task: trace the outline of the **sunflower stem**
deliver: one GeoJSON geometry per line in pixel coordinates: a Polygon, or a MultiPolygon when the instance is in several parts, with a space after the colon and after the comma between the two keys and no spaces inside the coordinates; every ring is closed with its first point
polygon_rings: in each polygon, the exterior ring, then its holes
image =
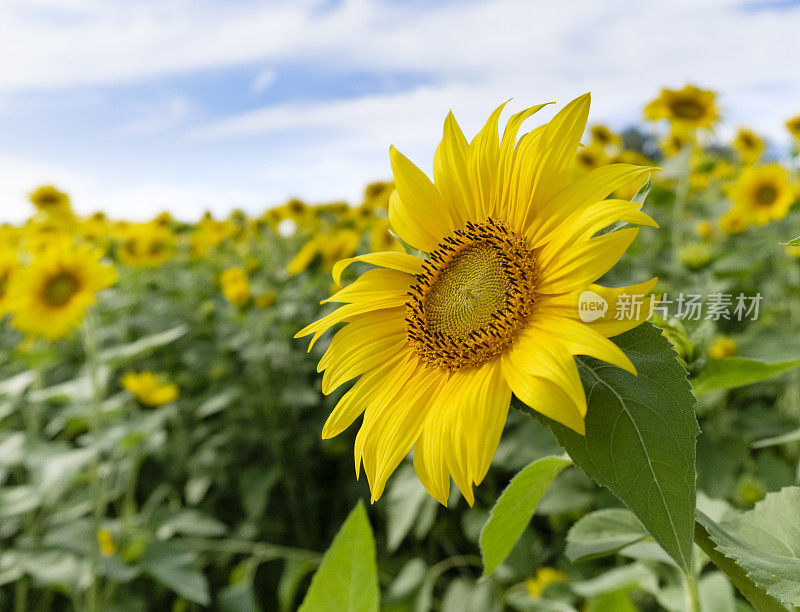
{"type": "Polygon", "coordinates": [[[681,167],[675,192],[675,200],[673,208],[672,237],[672,246],[673,256],[677,257],[680,249],[683,244],[683,224],[690,183],[690,163],[692,151],[687,146],[682,153],[681,167]]]}
{"type": "MultiPolygon", "coordinates": [[[[100,609],[99,596],[99,561],[101,552],[99,540],[97,535],[100,531],[103,511],[103,498],[100,474],[99,449],[93,456],[90,472],[92,499],[92,516],[93,546],[90,569],[91,582],[87,594],[87,609],[91,612],[96,612],[100,609]]],[[[97,339],[94,319],[91,310],[85,318],[83,328],[83,339],[87,370],[89,375],[92,393],[90,401],[88,421],[92,444],[97,445],[100,439],[100,407],[101,393],[97,355],[97,339]]]]}

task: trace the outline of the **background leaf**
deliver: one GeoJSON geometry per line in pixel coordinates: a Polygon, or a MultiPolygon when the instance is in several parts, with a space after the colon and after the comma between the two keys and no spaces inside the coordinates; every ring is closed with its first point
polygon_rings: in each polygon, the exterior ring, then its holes
{"type": "Polygon", "coordinates": [[[580,372],[587,394],[586,436],[582,436],[514,400],[515,407],[533,415],[552,430],[575,464],[600,484],[609,488],[637,517],[653,537],[675,560],[686,573],[691,573],[695,499],[695,439],[699,431],[693,409],[694,400],[686,373],[669,341],[651,323],[645,323],[614,339],[637,367],[638,377],[595,359],[579,358],[580,372]]]}
{"type": "Polygon", "coordinates": [[[709,359],[703,368],[692,381],[695,394],[699,397],[715,390],[739,387],[771,378],[800,366],[800,359],[770,363],[758,360],[738,357],[717,359],[709,359]]]}
{"type": "Polygon", "coordinates": [[[596,511],[584,516],[572,527],[567,537],[566,555],[572,561],[584,560],[612,554],[629,545],[640,541],[649,535],[634,514],[627,510],[618,508],[610,508],[596,511]]]}
{"type": "Polygon", "coordinates": [[[484,566],[483,576],[491,574],[510,552],[533,516],[536,506],[554,478],[571,462],[567,459],[559,457],[546,457],[532,463],[522,470],[513,478],[492,509],[491,514],[480,535],[480,543],[484,566]]]}
{"type": "Polygon", "coordinates": [[[363,502],[359,501],[342,526],[323,558],[322,563],[313,577],[309,589],[299,611],[306,612],[330,611],[335,612],[364,612],[377,611],[379,604],[379,592],[374,538],[363,502]]]}

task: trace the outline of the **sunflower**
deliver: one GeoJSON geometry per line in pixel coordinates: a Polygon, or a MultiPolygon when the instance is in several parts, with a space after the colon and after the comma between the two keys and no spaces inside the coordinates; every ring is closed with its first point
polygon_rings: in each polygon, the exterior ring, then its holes
{"type": "Polygon", "coordinates": [[[741,209],[734,207],[722,215],[718,222],[720,229],[725,233],[729,235],[735,235],[740,234],[746,230],[750,225],[749,220],[741,209]]]}
{"type": "Polygon", "coordinates": [[[800,142],[800,115],[796,115],[798,116],[793,117],[786,121],[785,125],[787,129],[799,144],[800,142]]]}
{"type": "Polygon", "coordinates": [[[46,185],[38,188],[29,194],[29,199],[40,212],[56,217],[68,217],[72,215],[70,199],[68,195],[60,191],[52,185],[46,185]]]}
{"type": "Polygon", "coordinates": [[[603,147],[596,143],[580,148],[575,158],[577,168],[580,172],[584,173],[595,169],[609,163],[609,159],[603,147]]]}
{"type": "Polygon", "coordinates": [[[617,221],[656,226],[654,222],[632,202],[603,199],[616,189],[653,169],[619,163],[596,169],[571,182],[575,158],[588,115],[590,100],[588,93],[571,102],[548,123],[516,140],[522,122],[545,105],[532,107],[511,117],[500,140],[497,121],[504,106],[498,108],[469,145],[451,113],[446,117],[443,138],[434,157],[434,183],[395,148],[389,149],[396,188],[391,198],[389,217],[393,231],[406,243],[424,253],[424,257],[394,252],[373,253],[342,260],[333,269],[336,284],[346,266],[356,261],[376,265],[325,301],[345,304],[299,332],[296,337],[313,335],[311,345],[327,330],[342,321],[348,324],[337,332],[319,364],[324,394],[361,375],[341,399],[323,427],[323,439],[342,433],[363,411],[363,420],[355,442],[354,454],[357,476],[363,463],[374,501],[380,497],[389,476],[413,447],[415,472],[431,495],[446,506],[452,477],[469,504],[474,502],[472,486],[483,480],[500,439],[513,393],[529,406],[583,435],[587,403],[573,355],[590,355],[635,372],[631,362],[609,338],[634,327],[649,316],[647,304],[632,318],[614,318],[619,295],[645,296],[657,280],[615,290],[592,284],[615,264],[638,234],[638,228],[627,228],[597,236],[598,231],[617,221]],[[609,315],[584,324],[577,302],[585,290],[608,304],[609,315]]]}
{"type": "Polygon", "coordinates": [[[151,222],[149,223],[137,224],[126,227],[121,236],[117,252],[120,260],[127,265],[134,267],[156,267],[173,258],[176,246],[176,237],[168,227],[151,222]]]}
{"type": "Polygon", "coordinates": [[[177,400],[179,393],[177,385],[168,382],[160,376],[148,371],[138,373],[134,372],[129,372],[124,375],[121,380],[121,385],[133,395],[138,401],[147,406],[152,407],[156,407],[177,400]]]}
{"type": "Polygon", "coordinates": [[[49,248],[35,254],[28,265],[19,269],[12,277],[8,290],[8,302],[13,315],[12,324],[27,335],[53,340],[68,336],[81,321],[88,307],[95,302],[97,292],[112,285],[116,280],[116,271],[112,266],[101,262],[102,253],[86,245],[75,245],[57,241],[49,248]]]}
{"type": "Polygon", "coordinates": [[[370,249],[373,251],[403,251],[403,248],[391,233],[388,221],[384,220],[379,220],[370,231],[370,249]]]}
{"type": "Polygon", "coordinates": [[[245,305],[250,300],[250,285],[245,270],[241,268],[236,267],[225,270],[220,276],[220,286],[226,299],[233,304],[240,307],[245,305]]]}
{"type": "Polygon", "coordinates": [[[592,142],[604,147],[615,146],[619,146],[621,143],[621,139],[619,135],[610,130],[607,126],[600,124],[594,124],[589,128],[589,132],[592,142]]]}
{"type": "Polygon", "coordinates": [[[764,152],[765,146],[763,139],[750,129],[743,127],[738,129],[735,137],[731,144],[732,148],[738,153],[740,158],[744,164],[749,165],[756,163],[764,152]]]}
{"type": "Polygon", "coordinates": [[[785,217],[795,198],[795,188],[790,184],[788,172],[779,164],[774,163],[765,165],[745,168],[737,179],[730,187],[729,195],[735,206],[741,210],[753,225],[763,225],[773,220],[781,219],[785,217]]]}
{"type": "Polygon", "coordinates": [[[8,289],[12,276],[19,266],[19,262],[17,254],[13,251],[9,249],[2,249],[0,252],[0,317],[9,311],[8,289]]]}
{"type": "Polygon", "coordinates": [[[659,141],[659,147],[666,157],[671,157],[677,155],[688,146],[695,144],[693,138],[683,130],[677,130],[673,129],[659,141]]]}
{"type": "Polygon", "coordinates": [[[672,126],[684,129],[712,128],[720,116],[716,103],[716,94],[712,91],[702,90],[693,85],[686,85],[681,90],[662,89],[659,96],[645,106],[644,115],[646,119],[657,121],[664,119],[668,120],[672,126]]]}

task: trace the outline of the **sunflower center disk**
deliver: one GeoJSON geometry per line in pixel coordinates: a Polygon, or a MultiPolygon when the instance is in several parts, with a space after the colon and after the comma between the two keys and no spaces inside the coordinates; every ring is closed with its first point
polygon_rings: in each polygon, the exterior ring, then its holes
{"type": "Polygon", "coordinates": [[[530,314],[533,305],[536,271],[534,254],[520,237],[500,223],[491,218],[480,224],[468,223],[465,229],[456,231],[445,239],[432,253],[410,290],[407,305],[406,327],[411,346],[428,365],[452,370],[481,364],[502,352],[530,314]]]}
{"type": "Polygon", "coordinates": [[[63,306],[70,300],[78,288],[78,284],[76,280],[71,274],[65,273],[60,273],[49,280],[44,290],[44,298],[51,306],[63,306]]]}
{"type": "Polygon", "coordinates": [[[777,197],[777,191],[772,185],[763,185],[756,190],[756,201],[758,205],[768,206],[774,203],[774,202],[777,197]]]}
{"type": "Polygon", "coordinates": [[[679,100],[673,104],[672,108],[673,112],[677,117],[690,120],[699,118],[703,114],[703,110],[698,103],[693,100],[679,100]]]}

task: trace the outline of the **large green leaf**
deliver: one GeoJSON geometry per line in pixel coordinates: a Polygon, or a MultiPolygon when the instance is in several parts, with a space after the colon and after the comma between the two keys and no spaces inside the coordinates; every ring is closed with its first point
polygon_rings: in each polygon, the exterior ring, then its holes
{"type": "Polygon", "coordinates": [[[612,554],[647,537],[647,532],[634,514],[627,510],[618,508],[609,508],[593,512],[580,519],[570,530],[567,536],[566,556],[573,562],[612,554]]]}
{"type": "Polygon", "coordinates": [[[559,457],[546,457],[533,462],[515,475],[492,509],[491,514],[480,535],[480,543],[484,566],[484,576],[491,574],[508,555],[532,518],[537,505],[552,481],[571,462],[567,459],[559,457]]]}
{"type": "Polygon", "coordinates": [[[585,437],[513,400],[515,407],[533,415],[552,430],[575,464],[600,484],[609,488],[637,517],[652,536],[674,559],[686,574],[691,573],[695,499],[695,439],[699,431],[693,409],[694,399],[685,371],[669,341],[651,324],[645,323],[614,339],[637,367],[638,376],[590,358],[579,358],[580,373],[587,393],[588,407],[585,437]]]}
{"type": "Polygon", "coordinates": [[[374,538],[363,502],[359,501],[343,524],[323,558],[320,566],[314,575],[305,598],[300,608],[300,612],[364,612],[377,611],[379,606],[379,592],[374,538]]]}
{"type": "Polygon", "coordinates": [[[692,381],[695,394],[699,397],[712,391],[737,387],[761,381],[773,377],[800,366],[800,359],[770,363],[758,360],[738,357],[709,359],[703,368],[692,381]]]}
{"type": "Polygon", "coordinates": [[[752,509],[718,524],[698,511],[698,521],[707,531],[719,552],[736,561],[755,585],[786,604],[800,605],[800,487],[792,486],[769,494],[752,509]]]}
{"type": "Polygon", "coordinates": [[[800,236],[797,237],[785,243],[781,243],[782,246],[795,247],[796,247],[800,246],[800,236]]]}

